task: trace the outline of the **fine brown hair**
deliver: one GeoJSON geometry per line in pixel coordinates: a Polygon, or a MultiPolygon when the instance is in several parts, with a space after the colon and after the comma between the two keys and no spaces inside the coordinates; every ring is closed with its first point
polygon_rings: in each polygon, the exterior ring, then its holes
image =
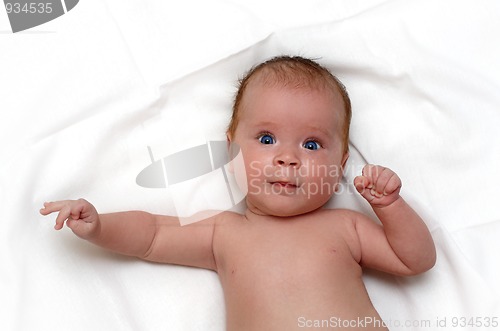
{"type": "Polygon", "coordinates": [[[313,60],[298,56],[278,56],[262,63],[250,69],[250,70],[239,83],[232,110],[232,116],[227,131],[228,136],[234,137],[239,120],[239,114],[243,96],[250,82],[258,76],[267,85],[272,84],[287,87],[301,88],[303,87],[319,89],[328,89],[335,93],[340,93],[343,101],[344,107],[343,125],[342,129],[343,149],[344,153],[348,152],[348,147],[349,129],[351,118],[351,103],[346,88],[338,78],[333,75],[330,71],[313,60]]]}

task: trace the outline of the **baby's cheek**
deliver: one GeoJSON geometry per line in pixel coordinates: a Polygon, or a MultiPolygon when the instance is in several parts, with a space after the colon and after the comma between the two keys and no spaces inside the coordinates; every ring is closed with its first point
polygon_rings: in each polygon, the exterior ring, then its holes
{"type": "Polygon", "coordinates": [[[321,200],[321,199],[328,200],[335,191],[338,185],[338,179],[333,177],[325,176],[314,176],[310,177],[305,185],[305,189],[309,197],[315,197],[321,200]]]}
{"type": "Polygon", "coordinates": [[[238,154],[231,162],[230,167],[232,174],[234,177],[237,185],[240,190],[243,194],[247,194],[248,190],[248,186],[247,179],[248,178],[247,171],[247,167],[245,165],[243,158],[241,154],[238,154]]]}

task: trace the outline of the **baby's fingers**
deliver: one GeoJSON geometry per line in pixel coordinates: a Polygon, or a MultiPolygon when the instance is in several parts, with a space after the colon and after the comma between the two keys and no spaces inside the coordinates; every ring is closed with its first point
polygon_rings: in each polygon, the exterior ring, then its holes
{"type": "Polygon", "coordinates": [[[57,211],[59,211],[68,203],[65,201],[58,201],[54,202],[44,202],[43,204],[43,208],[39,210],[41,215],[46,216],[57,211]]]}
{"type": "Polygon", "coordinates": [[[399,177],[390,169],[382,166],[374,165],[366,165],[363,170],[363,175],[369,178],[371,182],[371,188],[369,184],[368,188],[372,190],[371,191],[372,195],[379,197],[390,194],[396,190],[401,184],[399,177]]]}
{"type": "Polygon", "coordinates": [[[71,213],[71,210],[69,206],[67,205],[63,207],[62,208],[56,218],[54,229],[59,230],[63,228],[64,224],[64,223],[69,217],[71,213]]]}
{"type": "Polygon", "coordinates": [[[57,207],[56,203],[52,202],[44,202],[44,207],[40,209],[40,214],[44,215],[44,216],[48,215],[53,212],[60,210],[61,206],[57,207]]]}
{"type": "Polygon", "coordinates": [[[67,201],[45,202],[44,204],[44,208],[41,209],[40,212],[42,215],[48,215],[54,212],[59,212],[56,218],[54,229],[59,230],[63,227],[64,223],[70,216],[74,219],[78,219],[80,214],[80,210],[72,210],[72,201],[66,200],[67,201]]]}
{"type": "Polygon", "coordinates": [[[369,202],[371,203],[376,196],[373,192],[373,184],[369,178],[365,176],[356,176],[354,180],[354,184],[356,189],[360,194],[363,197],[369,202]]]}
{"type": "Polygon", "coordinates": [[[356,176],[354,179],[354,185],[358,192],[362,194],[367,187],[371,184],[369,179],[367,177],[363,176],[356,176]]]}
{"type": "Polygon", "coordinates": [[[377,174],[376,181],[374,187],[375,192],[376,192],[380,195],[386,195],[390,193],[394,190],[388,191],[387,186],[389,182],[396,174],[391,170],[387,168],[383,167],[378,167],[377,170],[377,174]]]}
{"type": "Polygon", "coordinates": [[[386,185],[385,186],[384,190],[384,194],[391,194],[396,191],[400,189],[402,185],[401,180],[396,173],[392,173],[392,175],[388,180],[386,185]]]}

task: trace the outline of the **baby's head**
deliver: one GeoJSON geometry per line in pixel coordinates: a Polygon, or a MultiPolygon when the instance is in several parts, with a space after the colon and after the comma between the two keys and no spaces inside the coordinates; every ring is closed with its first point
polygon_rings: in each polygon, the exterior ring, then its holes
{"type": "Polygon", "coordinates": [[[291,216],[305,213],[316,209],[325,204],[335,191],[342,176],[343,168],[348,157],[348,141],[351,112],[350,100],[343,84],[326,69],[314,61],[300,57],[283,56],[274,58],[255,67],[241,80],[236,96],[231,120],[227,132],[228,140],[240,146],[244,162],[244,168],[235,169],[238,184],[247,194],[247,206],[253,211],[264,215],[291,216]]]}
{"type": "Polygon", "coordinates": [[[244,96],[248,86],[252,83],[261,84],[268,86],[279,86],[284,87],[322,90],[325,92],[336,93],[340,94],[343,102],[342,127],[342,134],[343,152],[348,153],[348,146],[349,132],[351,117],[351,102],[346,89],[342,82],[327,69],[312,60],[297,56],[293,57],[287,56],[278,56],[262,63],[252,68],[240,82],[236,95],[232,110],[232,116],[228,128],[227,133],[229,137],[234,136],[239,122],[242,102],[244,96]]]}

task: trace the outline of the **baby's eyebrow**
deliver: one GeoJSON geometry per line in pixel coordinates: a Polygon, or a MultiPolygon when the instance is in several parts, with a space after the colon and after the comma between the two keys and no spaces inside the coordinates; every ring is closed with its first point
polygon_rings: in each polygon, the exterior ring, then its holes
{"type": "Polygon", "coordinates": [[[325,128],[316,126],[308,126],[308,130],[315,133],[318,132],[323,135],[327,137],[327,138],[331,138],[333,137],[333,133],[332,130],[329,130],[325,128]]]}
{"type": "Polygon", "coordinates": [[[280,125],[281,124],[271,121],[260,121],[256,123],[255,122],[255,126],[260,127],[271,127],[269,128],[275,127],[280,125]]]}
{"type": "Polygon", "coordinates": [[[273,133],[272,132],[276,133],[276,132],[282,125],[279,123],[278,123],[271,121],[259,121],[251,124],[251,128],[252,126],[254,130],[257,130],[261,132],[266,131],[273,133]]]}

